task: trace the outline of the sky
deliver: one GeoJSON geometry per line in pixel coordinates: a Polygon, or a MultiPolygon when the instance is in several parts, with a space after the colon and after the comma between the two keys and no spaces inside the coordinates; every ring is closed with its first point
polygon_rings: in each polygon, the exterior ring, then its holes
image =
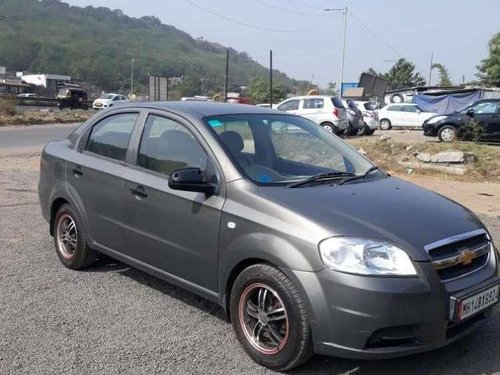
{"type": "MultiPolygon", "coordinates": [[[[464,75],[466,82],[475,79],[476,67],[488,54],[487,45],[490,38],[500,30],[500,0],[419,0],[197,0],[62,0],[76,6],[103,6],[113,9],[120,9],[126,14],[133,17],[153,15],[194,37],[198,37],[246,52],[255,60],[267,67],[269,62],[269,50],[273,50],[273,68],[283,71],[293,78],[307,80],[324,86],[329,82],[338,82],[340,77],[344,20],[342,11],[324,12],[325,8],[348,8],[344,76],[343,82],[357,82],[361,73],[371,67],[380,72],[387,72],[398,58],[403,57],[415,64],[417,70],[428,80],[432,52],[434,62],[443,64],[448,69],[453,83],[461,83],[464,75]]],[[[437,83],[438,73],[435,69],[432,74],[432,83],[437,83]]]]}

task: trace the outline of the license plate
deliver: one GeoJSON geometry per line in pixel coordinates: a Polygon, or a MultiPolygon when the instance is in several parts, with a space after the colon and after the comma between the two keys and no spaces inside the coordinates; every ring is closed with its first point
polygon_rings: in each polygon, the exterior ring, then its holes
{"type": "Polygon", "coordinates": [[[500,285],[498,285],[483,291],[475,295],[462,300],[459,300],[457,304],[457,320],[461,321],[493,305],[499,301],[500,285]]]}

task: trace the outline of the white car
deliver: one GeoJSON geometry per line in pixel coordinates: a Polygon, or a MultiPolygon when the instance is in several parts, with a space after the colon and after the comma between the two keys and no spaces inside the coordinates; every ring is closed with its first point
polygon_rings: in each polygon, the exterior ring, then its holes
{"type": "Polygon", "coordinates": [[[100,109],[112,107],[117,105],[129,103],[129,101],[127,97],[123,95],[111,93],[108,94],[104,94],[100,97],[102,98],[96,99],[93,103],[93,108],[96,109],[100,109]]]}
{"type": "Polygon", "coordinates": [[[424,121],[433,116],[438,115],[435,113],[425,112],[415,104],[409,103],[402,103],[400,104],[390,104],[377,111],[380,122],[380,129],[385,130],[391,129],[393,127],[410,127],[421,128],[424,121]]]}
{"type": "Polygon", "coordinates": [[[278,110],[287,112],[305,117],[313,121],[327,130],[340,136],[344,134],[348,127],[348,120],[345,108],[340,98],[332,96],[312,95],[308,96],[300,96],[287,99],[276,106],[278,110]]]}

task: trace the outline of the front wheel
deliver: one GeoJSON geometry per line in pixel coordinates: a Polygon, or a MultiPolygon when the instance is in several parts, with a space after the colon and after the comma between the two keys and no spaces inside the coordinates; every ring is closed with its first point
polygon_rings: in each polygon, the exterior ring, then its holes
{"type": "Polygon", "coordinates": [[[285,371],[299,366],[308,360],[312,354],[312,347],[310,326],[304,301],[297,287],[279,270],[269,265],[257,264],[247,268],[238,276],[231,291],[230,310],[233,327],[240,342],[247,353],[256,363],[276,371],[285,371]]]}
{"type": "Polygon", "coordinates": [[[456,140],[457,138],[457,130],[454,126],[446,125],[439,129],[438,133],[438,137],[440,141],[445,142],[452,142],[456,140]]]}

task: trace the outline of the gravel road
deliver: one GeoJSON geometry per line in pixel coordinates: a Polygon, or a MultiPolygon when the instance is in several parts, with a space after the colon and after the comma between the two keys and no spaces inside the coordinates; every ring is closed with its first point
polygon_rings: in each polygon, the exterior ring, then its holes
{"type": "MultiPolygon", "coordinates": [[[[224,321],[222,311],[218,306],[151,276],[108,259],[83,272],[72,271],[63,267],[57,259],[47,225],[40,214],[36,189],[39,162],[38,154],[18,156],[0,156],[0,374],[240,374],[263,374],[271,372],[256,365],[248,358],[237,343],[230,324],[224,321]]],[[[304,366],[296,370],[293,374],[485,374],[500,373],[500,309],[497,309],[489,323],[467,338],[437,351],[400,359],[380,361],[353,361],[316,356],[304,366]]],[[[486,224],[498,228],[499,216],[482,216],[486,224]]]]}

